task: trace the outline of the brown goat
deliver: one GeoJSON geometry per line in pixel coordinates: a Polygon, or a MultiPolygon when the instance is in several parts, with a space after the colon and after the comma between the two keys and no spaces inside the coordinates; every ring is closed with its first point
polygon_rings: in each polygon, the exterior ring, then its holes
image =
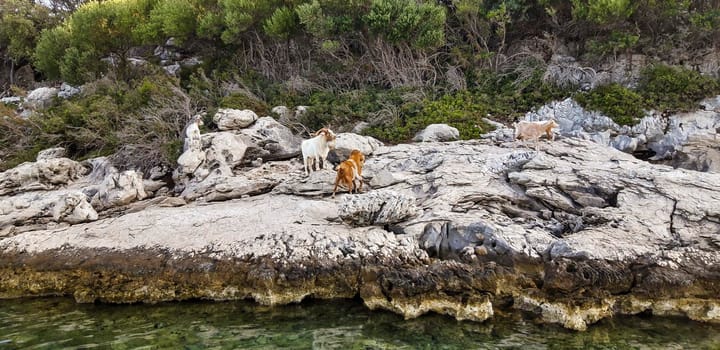
{"type": "Polygon", "coordinates": [[[515,131],[514,135],[517,140],[528,140],[535,141],[535,149],[538,150],[538,141],[541,136],[545,135],[549,140],[553,141],[554,139],[553,129],[559,126],[554,120],[549,120],[547,121],[522,121],[514,123],[515,131]]]}
{"type": "Polygon", "coordinates": [[[353,150],[350,155],[349,158],[338,165],[336,178],[332,198],[334,198],[339,184],[341,184],[348,189],[349,193],[353,193],[353,189],[357,194],[362,191],[363,178],[362,177],[362,170],[365,161],[365,157],[360,150],[353,150]],[[359,186],[356,186],[355,181],[359,179],[359,186]]]}

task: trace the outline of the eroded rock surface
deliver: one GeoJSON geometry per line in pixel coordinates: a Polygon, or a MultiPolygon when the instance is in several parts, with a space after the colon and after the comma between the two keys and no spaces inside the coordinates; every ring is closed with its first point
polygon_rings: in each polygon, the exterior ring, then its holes
{"type": "Polygon", "coordinates": [[[329,197],[335,173],[327,169],[305,177],[298,161],[266,162],[259,167],[235,169],[232,179],[216,178],[216,200],[236,198],[217,203],[196,201],[177,207],[155,204],[138,211],[96,221],[23,232],[0,239],[0,297],[72,295],[80,302],[151,302],[197,298],[220,300],[250,298],[269,305],[294,302],[307,298],[361,297],[368,307],[387,309],[411,318],[431,311],[480,322],[499,312],[521,310],[542,320],[581,330],[607,316],[648,312],[660,315],[681,315],[700,321],[720,322],[720,175],[649,164],[630,155],[590,141],[566,138],[553,142],[541,141],[538,152],[513,143],[478,141],[402,145],[378,148],[367,159],[363,172],[367,194],[341,194],[334,200],[329,197]],[[242,179],[270,181],[268,188],[222,197],[243,187],[242,179]],[[393,200],[392,211],[393,215],[382,214],[393,200]]]}
{"type": "MultiPolygon", "coordinates": [[[[635,126],[625,126],[616,124],[612,119],[598,112],[587,111],[570,98],[550,103],[526,115],[525,120],[542,120],[555,119],[560,126],[557,132],[566,137],[581,138],[612,147],[627,153],[634,153],[645,159],[675,167],[701,171],[720,172],[720,162],[717,141],[720,137],[720,101],[717,97],[707,99],[701,102],[703,110],[667,115],[652,111],[648,112],[635,126]]],[[[502,138],[507,134],[500,131],[495,131],[485,136],[486,138],[506,140],[502,138]]]]}

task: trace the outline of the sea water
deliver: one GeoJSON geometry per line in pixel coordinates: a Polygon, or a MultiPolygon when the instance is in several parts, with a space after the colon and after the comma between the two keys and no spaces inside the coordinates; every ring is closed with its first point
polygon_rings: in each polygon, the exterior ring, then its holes
{"type": "Polygon", "coordinates": [[[684,318],[649,316],[614,317],[590,326],[586,332],[571,331],[556,325],[539,324],[518,314],[499,316],[485,322],[458,321],[448,316],[432,314],[409,320],[389,312],[367,310],[359,300],[325,301],[316,300],[280,307],[265,307],[249,301],[215,302],[203,301],[122,305],[96,304],[78,304],[67,298],[0,300],[0,350],[9,349],[524,349],[720,349],[720,325],[695,322],[684,318]]]}

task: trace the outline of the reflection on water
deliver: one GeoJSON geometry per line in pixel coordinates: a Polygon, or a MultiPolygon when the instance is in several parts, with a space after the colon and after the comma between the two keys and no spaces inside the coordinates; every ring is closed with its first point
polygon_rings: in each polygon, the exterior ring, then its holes
{"type": "Polygon", "coordinates": [[[586,332],[575,332],[551,325],[539,325],[519,317],[495,319],[484,323],[462,322],[440,315],[427,315],[411,321],[387,312],[369,312],[359,301],[316,301],[281,307],[263,307],[251,302],[190,302],[149,305],[96,305],[78,304],[67,298],[47,298],[43,299],[0,300],[0,349],[209,349],[521,349],[720,349],[720,326],[694,322],[679,318],[641,317],[620,317],[603,321],[593,326],[586,332]]]}

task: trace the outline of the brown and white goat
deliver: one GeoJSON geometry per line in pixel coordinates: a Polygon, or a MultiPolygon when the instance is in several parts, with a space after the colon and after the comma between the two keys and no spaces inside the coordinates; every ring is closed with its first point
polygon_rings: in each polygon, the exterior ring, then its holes
{"type": "Polygon", "coordinates": [[[546,121],[521,121],[514,123],[515,130],[514,135],[516,140],[531,140],[535,141],[535,149],[538,150],[538,140],[542,135],[546,135],[549,140],[553,141],[554,139],[553,129],[560,126],[553,120],[548,120],[546,121]]]}
{"type": "Polygon", "coordinates": [[[328,128],[322,128],[315,133],[315,137],[302,141],[301,148],[306,176],[309,175],[309,171],[314,169],[316,164],[318,165],[318,169],[324,169],[328,154],[330,150],[335,148],[336,135],[328,128]]]}
{"type": "Polygon", "coordinates": [[[353,150],[348,159],[339,164],[337,168],[337,173],[332,198],[334,198],[339,184],[341,184],[348,189],[349,193],[353,193],[353,189],[357,194],[362,191],[363,178],[362,177],[362,170],[365,160],[364,154],[358,150],[353,150]],[[359,186],[356,186],[355,181],[359,180],[359,186]]]}

